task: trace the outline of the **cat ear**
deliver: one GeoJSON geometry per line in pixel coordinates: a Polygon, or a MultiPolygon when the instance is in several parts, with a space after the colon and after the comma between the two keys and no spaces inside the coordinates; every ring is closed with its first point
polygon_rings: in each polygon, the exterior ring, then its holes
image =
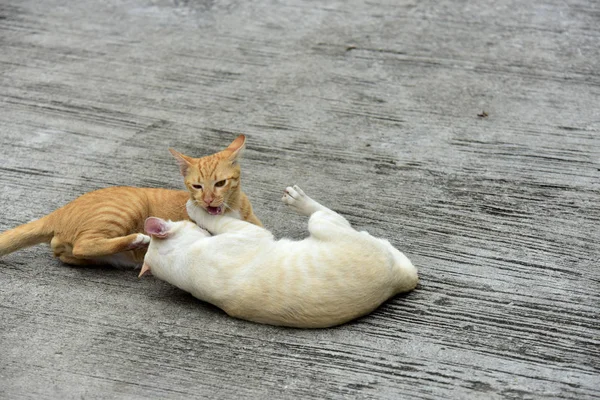
{"type": "Polygon", "coordinates": [[[146,219],[144,227],[146,233],[154,237],[161,238],[167,238],[169,229],[168,230],[168,225],[166,221],[156,217],[150,217],[146,219]]]}
{"type": "Polygon", "coordinates": [[[246,137],[242,134],[237,137],[225,150],[230,152],[230,153],[228,157],[231,161],[236,161],[242,152],[245,146],[246,137]]]}
{"type": "Polygon", "coordinates": [[[143,265],[139,274],[138,277],[139,278],[147,274],[150,274],[151,276],[151,269],[149,265],[144,261],[143,265]]]}
{"type": "Polygon", "coordinates": [[[173,156],[174,156],[177,161],[180,168],[180,170],[181,174],[185,177],[187,174],[189,168],[192,164],[189,157],[186,156],[178,152],[172,148],[169,148],[169,150],[173,156]]]}

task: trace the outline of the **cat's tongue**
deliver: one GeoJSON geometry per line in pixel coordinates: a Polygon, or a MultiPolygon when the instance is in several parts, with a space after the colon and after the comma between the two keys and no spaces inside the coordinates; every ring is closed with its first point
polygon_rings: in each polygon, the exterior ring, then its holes
{"type": "Polygon", "coordinates": [[[219,215],[223,213],[223,206],[213,207],[210,206],[206,208],[207,212],[212,215],[219,215]]]}

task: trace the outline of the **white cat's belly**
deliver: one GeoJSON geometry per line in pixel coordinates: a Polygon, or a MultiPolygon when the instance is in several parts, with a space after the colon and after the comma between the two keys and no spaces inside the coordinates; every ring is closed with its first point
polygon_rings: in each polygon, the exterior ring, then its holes
{"type": "Polygon", "coordinates": [[[233,276],[225,287],[237,288],[230,292],[231,296],[219,305],[230,315],[263,323],[302,327],[323,327],[336,325],[369,313],[390,297],[400,292],[413,289],[418,281],[416,269],[404,255],[390,246],[397,254],[393,254],[384,243],[362,236],[358,241],[342,240],[338,243],[324,243],[313,240],[283,243],[266,258],[262,257],[240,274],[233,276]]]}

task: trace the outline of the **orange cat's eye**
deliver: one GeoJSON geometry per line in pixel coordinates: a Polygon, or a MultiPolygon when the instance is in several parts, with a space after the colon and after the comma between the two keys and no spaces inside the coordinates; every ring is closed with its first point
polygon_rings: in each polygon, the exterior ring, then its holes
{"type": "Polygon", "coordinates": [[[215,183],[215,187],[221,187],[225,185],[226,181],[227,180],[223,180],[219,181],[215,183]]]}
{"type": "Polygon", "coordinates": [[[195,189],[200,190],[202,189],[202,185],[198,184],[194,184],[191,186],[195,189]]]}

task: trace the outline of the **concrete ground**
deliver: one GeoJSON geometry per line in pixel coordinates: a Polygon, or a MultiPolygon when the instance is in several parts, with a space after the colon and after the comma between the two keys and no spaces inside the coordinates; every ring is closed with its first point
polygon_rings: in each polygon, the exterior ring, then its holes
{"type": "Polygon", "coordinates": [[[243,166],[243,185],[263,223],[279,237],[304,237],[306,220],[287,211],[279,201],[284,186],[298,182],[311,196],[345,215],[355,227],[389,239],[419,267],[422,282],[416,291],[393,299],[368,316],[335,329],[297,330],[260,325],[235,319],[154,278],[138,280],[133,269],[67,267],[54,259],[46,247],[37,246],[0,259],[0,398],[128,398],[222,398],[591,399],[600,397],[600,73],[600,2],[588,0],[479,1],[441,0],[308,1],[64,0],[2,0],[0,8],[0,231],[37,218],[92,189],[118,185],[182,188],[181,180],[168,146],[198,157],[219,150],[241,132],[249,136],[243,166]]]}

